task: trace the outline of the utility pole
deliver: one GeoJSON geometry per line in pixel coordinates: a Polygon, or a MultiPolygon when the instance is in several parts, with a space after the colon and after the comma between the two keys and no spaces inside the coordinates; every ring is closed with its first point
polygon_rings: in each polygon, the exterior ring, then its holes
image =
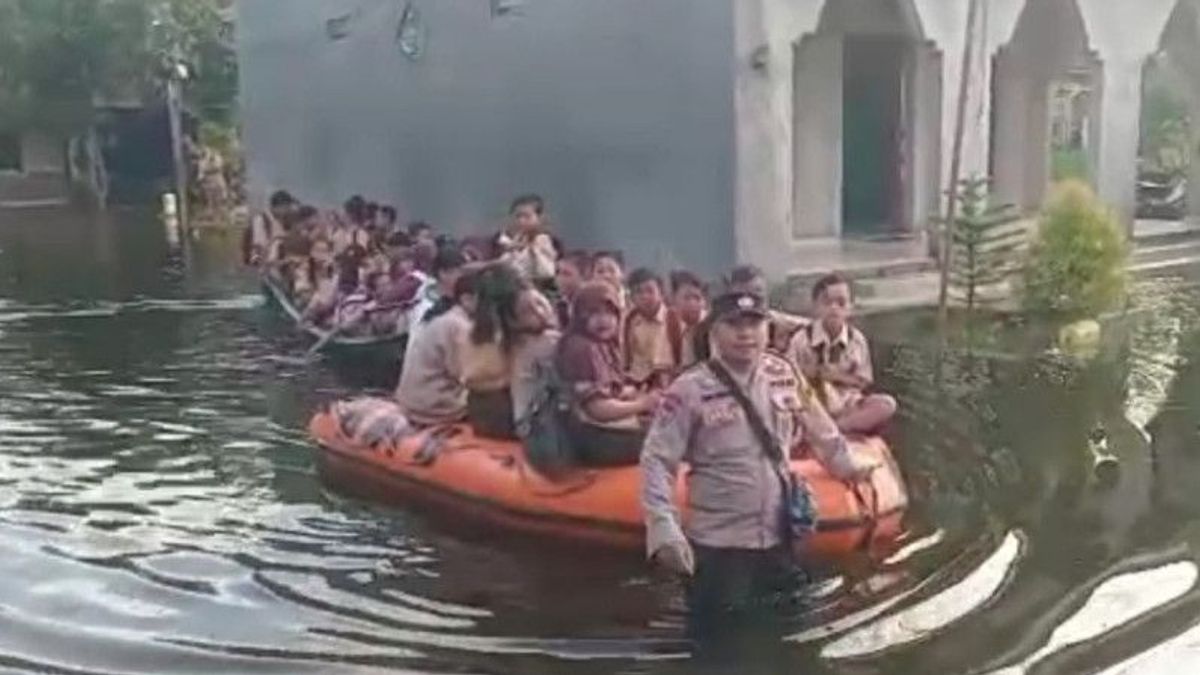
{"type": "Polygon", "coordinates": [[[187,67],[175,56],[169,66],[166,82],[166,102],[169,121],[175,192],[177,196],[178,219],[182,233],[186,237],[189,225],[188,214],[189,210],[188,201],[188,166],[185,155],[183,123],[182,116],[183,112],[182,93],[183,82],[187,79],[187,67]]]}
{"type": "MultiPolygon", "coordinates": [[[[185,150],[183,122],[183,85],[191,76],[182,54],[180,28],[173,15],[170,0],[159,0],[150,8],[152,40],[163,71],[166,105],[170,138],[175,199],[173,204],[175,213],[163,213],[169,218],[174,218],[182,235],[187,236],[189,224],[188,191],[188,166],[185,150]]],[[[164,211],[170,211],[167,205],[170,200],[164,196],[164,211]]]]}
{"type": "Polygon", "coordinates": [[[949,179],[947,208],[938,252],[940,271],[939,296],[939,326],[944,330],[948,324],[948,301],[949,269],[952,259],[953,235],[958,209],[959,183],[961,179],[961,171],[967,107],[970,90],[971,72],[979,12],[982,0],[969,0],[969,4],[961,67],[949,179]]]}

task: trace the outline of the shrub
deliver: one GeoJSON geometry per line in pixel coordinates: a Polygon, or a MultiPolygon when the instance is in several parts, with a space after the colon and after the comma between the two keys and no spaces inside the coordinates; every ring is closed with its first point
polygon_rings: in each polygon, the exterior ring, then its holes
{"type": "Polygon", "coordinates": [[[1038,231],[1024,274],[1024,306],[1032,311],[1079,317],[1095,315],[1118,306],[1125,297],[1128,249],[1119,219],[1100,202],[1088,185],[1075,181],[1068,181],[1056,187],[1040,218],[1038,231]]]}

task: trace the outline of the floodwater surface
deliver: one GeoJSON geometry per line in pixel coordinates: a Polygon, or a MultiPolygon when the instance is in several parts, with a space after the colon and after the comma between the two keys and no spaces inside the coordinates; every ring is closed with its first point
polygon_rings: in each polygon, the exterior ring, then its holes
{"type": "MultiPolygon", "coordinates": [[[[208,232],[181,252],[171,252],[160,225],[142,213],[114,213],[100,219],[33,211],[0,214],[0,669],[72,673],[260,672],[605,673],[690,672],[678,589],[634,559],[479,530],[449,515],[368,503],[322,483],[305,422],[322,402],[360,392],[373,377],[305,356],[305,344],[264,306],[254,278],[237,269],[237,235],[208,232]]],[[[888,558],[819,579],[785,643],[747,657],[738,671],[829,673],[1188,672],[1200,659],[1200,593],[1197,586],[1200,535],[1200,286],[1182,276],[1138,281],[1132,313],[1107,323],[1099,354],[1085,360],[1047,350],[1037,327],[1011,326],[985,334],[971,350],[935,351],[928,317],[915,313],[871,321],[881,379],[904,407],[892,438],[915,498],[903,547],[888,558]],[[1113,484],[1095,479],[1086,435],[1105,428],[1122,467],[1113,484]]]]}

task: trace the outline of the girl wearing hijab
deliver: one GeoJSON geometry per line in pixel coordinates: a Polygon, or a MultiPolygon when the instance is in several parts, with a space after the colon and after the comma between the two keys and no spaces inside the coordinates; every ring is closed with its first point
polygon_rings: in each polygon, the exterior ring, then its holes
{"type": "Polygon", "coordinates": [[[623,373],[620,350],[621,310],[616,289],[606,282],[589,282],[579,289],[573,301],[572,321],[558,348],[556,362],[559,378],[566,384],[572,399],[572,423],[567,430],[574,450],[581,464],[589,466],[613,466],[637,463],[645,433],[645,421],[658,405],[659,395],[653,392],[640,391],[629,382],[623,373]]]}

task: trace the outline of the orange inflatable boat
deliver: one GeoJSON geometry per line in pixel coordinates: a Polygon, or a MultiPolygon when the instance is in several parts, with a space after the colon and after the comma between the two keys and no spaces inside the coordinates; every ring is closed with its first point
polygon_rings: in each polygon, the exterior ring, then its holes
{"type": "MultiPolygon", "coordinates": [[[[340,484],[384,486],[389,496],[454,509],[455,513],[514,530],[613,547],[639,550],[644,544],[644,529],[640,501],[640,473],[638,468],[586,469],[550,481],[527,464],[521,444],[477,438],[466,424],[408,435],[399,443],[366,447],[345,435],[335,415],[325,410],[314,416],[309,430],[321,447],[321,470],[340,484]],[[440,436],[437,453],[429,453],[431,433],[440,436]]],[[[851,441],[857,452],[882,460],[883,468],[874,472],[871,479],[853,486],[834,478],[814,459],[792,460],[793,469],[807,480],[818,505],[819,525],[808,546],[810,556],[832,559],[868,547],[885,547],[901,533],[901,519],[908,504],[908,496],[892,454],[882,439],[869,438],[851,441]]],[[[677,490],[677,503],[686,504],[686,487],[682,474],[677,490]]]]}

